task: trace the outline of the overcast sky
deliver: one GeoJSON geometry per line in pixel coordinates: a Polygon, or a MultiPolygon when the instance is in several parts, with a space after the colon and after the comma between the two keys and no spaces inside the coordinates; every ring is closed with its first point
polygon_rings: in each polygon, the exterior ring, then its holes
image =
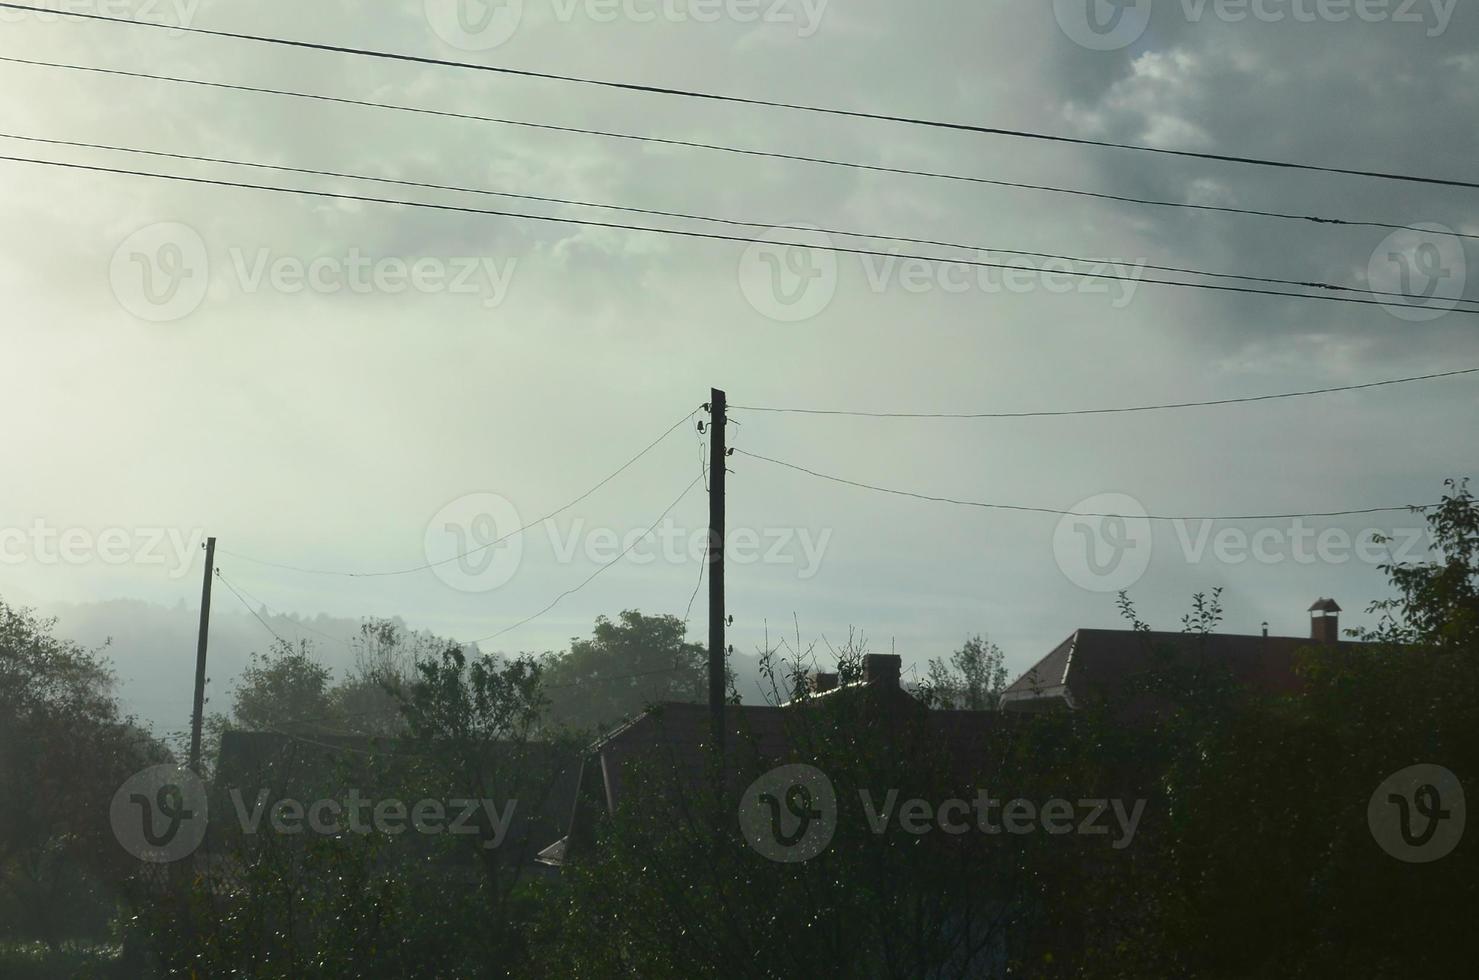
{"type": "MultiPolygon", "coordinates": [[[[1434,301],[1430,312],[1002,273],[792,249],[309,197],[1,162],[0,596],[37,605],[123,598],[198,603],[201,534],[218,535],[222,574],[276,611],[391,616],[468,641],[503,631],[585,580],[701,475],[697,415],[610,484],[491,560],[394,577],[344,578],[255,565],[238,556],[318,569],[377,573],[444,559],[570,503],[723,387],[734,405],[935,413],[1042,411],[1235,398],[1479,367],[1479,320],[1434,301]]],[[[1074,2],[823,0],[472,3],[424,1],[96,2],[75,7],[147,20],[773,100],[1323,165],[1475,180],[1479,148],[1479,10],[1443,3],[1361,5],[1367,16],[1332,19],[1340,4],[1267,0],[1243,20],[1218,3],[1165,3],[1088,33],[1074,2]]],[[[1183,210],[5,63],[0,132],[729,218],[1112,260],[1111,275],[1156,265],[1400,290],[1478,293],[1475,242],[1451,238],[1183,210]]],[[[1384,585],[1362,533],[1420,528],[1413,516],[1145,525],[967,508],[882,495],[734,456],[729,518],[745,544],[727,572],[733,643],[749,652],[771,631],[839,641],[851,623],[914,666],[987,632],[1021,670],[1078,627],[1120,625],[1113,592],[1126,587],[1154,625],[1175,629],[1193,591],[1224,586],[1228,631],[1302,634],[1311,601],[1333,594],[1356,625],[1384,585]]],[[[987,421],[878,420],[733,411],[736,446],[847,479],[960,499],[1062,510],[1192,516],[1307,513],[1427,503],[1475,467],[1476,381],[1470,377],[1311,398],[1147,414],[987,421]]],[[[1479,232],[1479,191],[1208,162],[720,103],[0,11],[0,54],[1121,195],[1479,232]]],[[[485,650],[556,650],[623,608],[683,614],[699,577],[688,547],[707,520],[702,483],[671,509],[672,530],[485,650]]],[[[1,154],[370,196],[739,234],[689,221],[5,140],[1,154]]],[[[981,258],[967,250],[838,239],[848,245],[981,258]]],[[[701,591],[692,635],[704,636],[701,591]]]]}

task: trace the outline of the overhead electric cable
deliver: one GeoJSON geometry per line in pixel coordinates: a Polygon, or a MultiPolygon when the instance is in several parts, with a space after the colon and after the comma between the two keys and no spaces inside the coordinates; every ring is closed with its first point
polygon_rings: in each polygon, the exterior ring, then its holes
{"type": "Polygon", "coordinates": [[[1181,516],[1099,513],[1089,513],[1035,506],[1014,505],[965,500],[883,487],[831,475],[788,462],[737,449],[737,454],[803,473],[823,480],[880,493],[957,506],[986,509],[1043,514],[1064,517],[1160,521],[1215,522],[1291,520],[1305,518],[1329,518],[1427,510],[1438,505],[1432,504],[1419,506],[1383,507],[1323,512],[1257,515],[1181,516]]]}
{"type": "Polygon", "coordinates": [[[890,419],[978,420],[987,419],[1015,419],[1133,413],[1242,404],[1379,388],[1418,382],[1479,374],[1479,367],[1368,383],[1263,395],[1210,400],[1122,407],[1071,410],[980,413],[922,413],[834,410],[782,407],[732,405],[731,409],[757,412],[890,419]]]}
{"type": "MultiPolygon", "coordinates": [[[[229,588],[255,603],[271,615],[275,615],[280,619],[284,619],[301,631],[309,632],[332,642],[341,644],[352,651],[352,646],[348,640],[341,637],[336,637],[301,622],[294,617],[273,611],[272,607],[243,587],[237,586],[227,583],[229,588]]],[[[225,578],[218,570],[217,574],[224,583],[225,578]]]]}
{"type": "Polygon", "coordinates": [[[217,568],[215,575],[232,593],[249,613],[281,644],[287,645],[287,641],[276,632],[257,611],[253,609],[243,596],[217,568]]]}
{"type": "MultiPolygon", "coordinates": [[[[777,221],[755,221],[528,194],[371,175],[154,150],[108,144],[37,137],[0,132],[0,138],[47,145],[100,150],[176,160],[362,181],[414,188],[453,192],[720,224],[731,226],[772,230],[782,227],[777,221]]],[[[1039,252],[1022,249],[917,238],[885,233],[851,231],[831,228],[808,228],[804,230],[834,236],[879,240],[1005,254],[1085,265],[1124,265],[1120,260],[1039,252]]],[[[1299,280],[1136,262],[1136,268],[1176,274],[1380,296],[1408,300],[1413,298],[1407,294],[1312,280],[1299,280]]]]}
{"type": "Polygon", "coordinates": [[[546,522],[580,504],[624,472],[664,441],[673,432],[693,418],[699,411],[695,410],[681,419],[635,456],[583,494],[560,508],[537,520],[504,534],[493,541],[448,558],[396,570],[377,572],[349,572],[308,568],[258,559],[221,549],[222,553],[260,565],[308,574],[356,578],[373,578],[399,576],[431,569],[478,554],[546,522]]]}
{"type": "MultiPolygon", "coordinates": [[[[34,165],[203,185],[262,191],[277,194],[362,202],[454,213],[473,214],[578,226],[633,231],[687,238],[738,243],[796,247],[798,243],[682,229],[668,229],[628,223],[608,222],[441,204],[211,179],[6,155],[0,155],[0,160],[34,165]]],[[[1426,304],[1398,303],[1379,299],[1317,293],[1297,293],[1259,288],[1074,271],[1058,271],[1053,274],[1089,280],[1126,282],[1251,295],[1259,295],[1360,305],[1432,310],[1433,306],[1426,304]]],[[[931,256],[828,245],[808,244],[813,247],[834,253],[920,261],[950,265],[1038,273],[1043,271],[1032,267],[954,257],[931,256]]],[[[1452,312],[1479,316],[1479,309],[1454,308],[1452,312]]],[[[1441,298],[1442,303],[1472,302],[1468,300],[1441,298]]]]}
{"type": "Polygon", "coordinates": [[[411,54],[196,27],[149,22],[97,13],[67,11],[34,5],[0,2],[0,9],[12,9],[136,27],[398,62],[600,87],[631,92],[794,111],[1009,138],[1128,151],[1242,165],[1473,189],[1479,189],[1479,182],[1404,173],[1344,168],[1264,158],[1169,148],[975,124],[716,93],[701,90],[645,84],[428,57],[411,54]]]}
{"type": "Polygon", "coordinates": [[[688,484],[680,494],[658,517],[642,535],[635,537],[627,547],[613,560],[600,566],[588,577],[578,585],[561,593],[540,611],[513,624],[484,637],[471,641],[474,645],[496,639],[541,617],[550,611],[564,599],[582,590],[604,572],[621,561],[664,520],[703,478],[698,477],[688,484]]]}
{"type": "MultiPolygon", "coordinates": [[[[1433,228],[1413,224],[1354,219],[1130,196],[1073,188],[918,169],[903,168],[790,153],[743,148],[728,145],[558,125],[286,90],[12,57],[0,56],[0,62],[108,75],[241,92],[270,95],[555,132],[664,145],[887,174],[911,176],[1073,196],[1118,203],[1247,216],[1343,227],[1357,227],[1404,231],[1428,235],[1434,234],[1433,228]]],[[[1455,231],[1450,234],[1460,239],[1479,240],[1479,235],[1455,231]]]]}

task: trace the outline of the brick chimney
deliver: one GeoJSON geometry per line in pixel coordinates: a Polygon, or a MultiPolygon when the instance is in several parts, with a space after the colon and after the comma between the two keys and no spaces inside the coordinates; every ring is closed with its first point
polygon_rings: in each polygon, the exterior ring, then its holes
{"type": "Polygon", "coordinates": [[[863,657],[864,682],[871,684],[876,682],[880,687],[899,688],[901,679],[901,657],[897,655],[868,654],[863,657]]]}
{"type": "Polygon", "coordinates": [[[836,689],[838,685],[838,674],[825,672],[814,672],[809,676],[811,694],[821,694],[836,689]]]}
{"type": "Polygon", "coordinates": [[[1334,644],[1339,642],[1339,615],[1341,608],[1334,599],[1319,598],[1309,609],[1311,617],[1311,640],[1319,643],[1334,644]]]}

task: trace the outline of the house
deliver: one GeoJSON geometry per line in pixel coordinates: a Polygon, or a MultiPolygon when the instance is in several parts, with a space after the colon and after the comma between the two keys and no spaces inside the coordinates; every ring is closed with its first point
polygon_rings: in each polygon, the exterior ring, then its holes
{"type": "Polygon", "coordinates": [[[1339,638],[1339,604],[1323,597],[1310,607],[1311,627],[1309,638],[1262,635],[1199,634],[1099,629],[1078,629],[1006,689],[1002,698],[1003,711],[1033,712],[1074,708],[1084,700],[1105,694],[1162,662],[1159,658],[1168,654],[1173,663],[1188,665],[1201,662],[1225,671],[1235,681],[1258,690],[1281,694],[1295,693],[1302,688],[1296,669],[1297,652],[1314,644],[1344,644],[1339,638]]]}
{"type": "MultiPolygon", "coordinates": [[[[841,685],[835,673],[812,673],[807,695],[779,705],[725,705],[725,770],[731,776],[803,758],[802,742],[806,735],[800,712],[833,709],[833,718],[856,729],[882,730],[906,752],[929,752],[935,760],[959,759],[965,765],[978,756],[980,746],[1001,717],[995,712],[929,710],[901,685],[901,657],[897,655],[868,655],[863,658],[863,677],[857,682],[841,685]]],[[[540,853],[539,860],[554,867],[562,865],[591,840],[595,823],[617,809],[625,795],[633,766],[654,762],[675,775],[683,786],[696,788],[712,777],[711,708],[703,704],[667,702],[656,706],[592,744],[578,775],[566,836],[540,853]]]]}

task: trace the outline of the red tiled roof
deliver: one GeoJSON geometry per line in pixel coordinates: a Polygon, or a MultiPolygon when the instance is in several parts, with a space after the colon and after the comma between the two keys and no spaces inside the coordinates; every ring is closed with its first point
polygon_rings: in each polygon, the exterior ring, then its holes
{"type": "Polygon", "coordinates": [[[1059,698],[1071,699],[1098,695],[1135,676],[1150,671],[1157,662],[1158,651],[1168,653],[1176,663],[1190,664],[1204,655],[1209,663],[1227,671],[1235,681],[1272,693],[1293,693],[1301,687],[1295,671],[1296,652],[1316,642],[1306,638],[1213,634],[1208,635],[1120,630],[1084,629],[1075,632],[1004,691],[1007,704],[1059,698]]]}

